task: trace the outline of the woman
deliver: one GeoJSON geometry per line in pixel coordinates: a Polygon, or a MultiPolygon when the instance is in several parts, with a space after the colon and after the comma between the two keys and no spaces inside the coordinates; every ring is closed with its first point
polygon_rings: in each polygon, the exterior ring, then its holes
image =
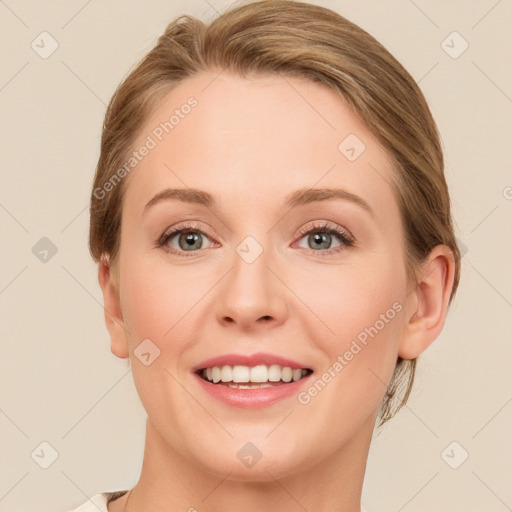
{"type": "Polygon", "coordinates": [[[369,34],[330,10],[299,2],[273,0],[243,4],[228,11],[208,25],[186,15],[172,22],[149,53],[121,84],[108,106],[91,202],[90,249],[97,264],[113,354],[130,360],[137,391],[148,414],[143,466],[138,484],[129,491],[99,494],[77,510],[127,511],[336,510],[359,512],[366,461],[376,419],[381,426],[405,403],[411,389],[416,359],[439,335],[459,281],[460,256],[454,236],[438,132],[423,95],[405,69],[369,34]]]}

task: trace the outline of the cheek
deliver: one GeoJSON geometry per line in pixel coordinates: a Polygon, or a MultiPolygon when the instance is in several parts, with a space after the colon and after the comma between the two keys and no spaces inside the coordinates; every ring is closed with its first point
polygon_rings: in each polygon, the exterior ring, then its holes
{"type": "Polygon", "coordinates": [[[180,272],[170,273],[168,268],[164,268],[156,262],[152,256],[153,248],[148,254],[137,248],[135,244],[126,243],[121,252],[121,297],[124,320],[128,325],[132,339],[137,336],[143,336],[158,339],[163,337],[166,331],[172,327],[178,308],[181,303],[178,299],[182,294],[180,283],[175,281],[180,272]]]}
{"type": "Polygon", "coordinates": [[[139,257],[125,258],[121,286],[121,297],[124,319],[130,333],[130,344],[133,348],[145,338],[151,339],[161,350],[162,356],[175,355],[182,350],[200,321],[197,316],[211,301],[211,291],[218,277],[218,273],[211,268],[200,268],[193,264],[178,265],[174,268],[160,255],[143,255],[139,257]]]}
{"type": "Polygon", "coordinates": [[[352,266],[328,267],[324,270],[309,274],[308,280],[302,279],[295,284],[297,295],[304,298],[304,303],[314,312],[325,327],[331,342],[333,338],[340,340],[351,339],[361,331],[377,322],[381,327],[380,316],[385,315],[384,321],[390,317],[394,321],[397,306],[393,309],[394,302],[403,303],[406,287],[405,268],[400,268],[391,262],[375,264],[369,263],[364,265],[352,266]]]}
{"type": "Polygon", "coordinates": [[[328,268],[325,273],[317,273],[302,284],[297,293],[315,314],[305,325],[309,337],[321,350],[323,357],[321,372],[330,371],[326,379],[334,383],[325,395],[326,403],[330,401],[326,396],[333,392],[332,400],[339,400],[340,393],[350,388],[352,396],[364,397],[364,402],[377,404],[384,393],[395,367],[399,342],[405,327],[406,274],[402,259],[391,250],[388,254],[370,258],[356,266],[349,265],[336,268],[328,268]]]}
{"type": "Polygon", "coordinates": [[[330,293],[312,295],[311,309],[317,312],[332,331],[325,336],[320,336],[312,328],[308,333],[323,355],[322,364],[310,386],[298,396],[299,403],[305,405],[310,417],[319,429],[328,422],[340,426],[340,431],[333,434],[333,443],[340,443],[342,429],[347,436],[370,415],[376,411],[384,395],[395,368],[399,341],[405,325],[404,315],[405,281],[397,274],[394,278],[390,274],[354,273],[346,271],[348,275],[339,278],[340,286],[330,287],[330,293]]]}
{"type": "MultiPolygon", "coordinates": [[[[137,265],[135,269],[127,265],[125,275],[129,276],[121,286],[121,296],[124,319],[130,334],[131,342],[137,344],[140,337],[149,338],[157,342],[172,325],[172,309],[169,303],[171,297],[161,295],[160,288],[164,283],[162,277],[146,271],[142,265],[137,265]]],[[[171,293],[174,288],[169,286],[171,293]]]]}
{"type": "MultiPolygon", "coordinates": [[[[136,388],[143,404],[150,417],[167,423],[165,416],[171,410],[184,410],[179,397],[183,394],[175,379],[181,380],[177,362],[181,360],[190,335],[187,328],[194,313],[192,306],[199,299],[198,290],[178,271],[173,272],[147,257],[125,258],[121,286],[121,297],[124,320],[129,332],[129,342],[131,357],[131,365],[136,388]],[[142,352],[149,352],[149,361],[143,362],[142,352]]],[[[166,427],[170,432],[172,424],[166,427]]],[[[128,249],[124,254],[130,254],[128,249]]]]}

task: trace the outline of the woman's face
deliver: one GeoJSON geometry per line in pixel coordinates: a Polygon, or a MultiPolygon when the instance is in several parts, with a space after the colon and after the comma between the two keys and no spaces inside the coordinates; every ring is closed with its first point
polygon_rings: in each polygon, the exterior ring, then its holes
{"type": "Polygon", "coordinates": [[[320,85],[300,79],[274,76],[245,79],[225,74],[202,74],[181,83],[166,96],[145,124],[134,146],[140,162],[126,179],[119,262],[120,310],[124,327],[113,337],[112,352],[121,357],[130,356],[136,387],[148,415],[148,433],[159,450],[175,454],[205,470],[236,479],[263,479],[287,475],[364,445],[371,436],[376,413],[394,369],[400,341],[405,338],[409,312],[401,217],[391,186],[392,167],[387,154],[340,98],[320,85]],[[207,366],[206,378],[226,380],[218,383],[207,382],[200,374],[207,366]],[[233,387],[232,379],[242,382],[241,388],[233,387]],[[251,379],[262,384],[242,384],[251,379]]]}

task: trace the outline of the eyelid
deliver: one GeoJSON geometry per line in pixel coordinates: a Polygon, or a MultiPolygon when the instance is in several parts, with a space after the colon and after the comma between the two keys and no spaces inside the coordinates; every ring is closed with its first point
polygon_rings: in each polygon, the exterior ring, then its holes
{"type": "Polygon", "coordinates": [[[319,231],[326,231],[335,233],[342,237],[342,238],[346,238],[348,242],[355,243],[355,238],[350,231],[336,224],[333,224],[328,221],[315,221],[307,227],[300,228],[298,235],[302,237],[312,232],[319,231]],[[320,224],[315,224],[315,222],[317,222],[320,224]]]}

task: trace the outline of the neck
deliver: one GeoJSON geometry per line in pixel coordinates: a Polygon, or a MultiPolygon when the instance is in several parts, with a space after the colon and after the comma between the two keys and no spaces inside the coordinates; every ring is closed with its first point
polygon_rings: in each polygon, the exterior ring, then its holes
{"type": "Polygon", "coordinates": [[[192,512],[232,512],[236,511],[253,512],[278,509],[282,512],[302,512],[307,509],[322,512],[336,510],[346,512],[359,512],[362,488],[367,458],[375,419],[371,416],[349,443],[322,460],[283,477],[275,478],[268,471],[264,478],[253,481],[230,479],[229,475],[213,474],[166,443],[148,419],[143,464],[139,481],[132,491],[127,512],[166,510],[182,510],[192,512]]]}

